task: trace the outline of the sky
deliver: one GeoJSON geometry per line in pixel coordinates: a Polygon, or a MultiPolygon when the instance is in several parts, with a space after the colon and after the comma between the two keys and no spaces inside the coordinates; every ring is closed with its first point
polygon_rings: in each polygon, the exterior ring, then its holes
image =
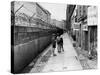
{"type": "MultiPolygon", "coordinates": [[[[65,20],[66,18],[66,12],[67,4],[53,3],[42,2],[38,2],[44,9],[48,10],[51,14],[51,18],[54,19],[61,21],[61,20],[65,20]]],[[[33,11],[31,10],[30,12],[28,8],[34,8],[34,7],[29,5],[25,2],[19,2],[21,1],[17,2],[16,2],[15,6],[16,4],[15,9],[15,10],[19,8],[20,7],[22,7],[20,6],[24,4],[24,7],[20,8],[23,9],[18,11],[22,12],[23,12],[23,11],[29,15],[30,16],[34,15],[33,14],[34,9],[33,11]],[[27,8],[28,9],[25,8],[26,6],[27,8]],[[26,3],[26,4],[25,5],[25,3],[26,3]],[[27,12],[27,10],[28,10],[28,11],[27,12]]]]}
{"type": "Polygon", "coordinates": [[[66,19],[66,12],[67,4],[62,4],[56,3],[58,4],[54,3],[48,3],[42,2],[40,3],[39,1],[39,3],[42,7],[46,9],[51,13],[51,17],[52,19],[56,19],[60,21],[66,19]]]}

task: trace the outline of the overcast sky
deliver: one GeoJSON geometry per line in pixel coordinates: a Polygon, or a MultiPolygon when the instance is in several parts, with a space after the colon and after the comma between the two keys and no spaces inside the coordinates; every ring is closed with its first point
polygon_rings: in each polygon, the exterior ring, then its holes
{"type": "MultiPolygon", "coordinates": [[[[66,7],[67,7],[67,4],[59,4],[59,3],[46,3],[46,2],[38,2],[40,5],[51,13],[51,17],[52,19],[56,19],[60,21],[60,20],[66,19],[66,7]]],[[[24,7],[21,8],[21,10],[18,11],[27,13],[29,16],[32,16],[33,13],[32,13],[34,10],[33,11],[31,10],[30,12],[28,8],[33,8],[33,6],[30,6],[27,4],[27,2],[23,2],[23,1],[20,2],[20,1],[16,2],[16,4],[15,4],[15,10],[17,10],[20,6],[24,4],[24,7]],[[27,9],[26,9],[27,6],[27,9]],[[27,10],[28,10],[28,11],[27,10]]]]}
{"type": "Polygon", "coordinates": [[[41,2],[42,3],[39,2],[40,5],[44,8],[48,10],[51,14],[51,18],[59,20],[66,19],[66,9],[67,5],[65,4],[60,4],[56,3],[58,4],[53,3],[49,3],[41,2]]]}

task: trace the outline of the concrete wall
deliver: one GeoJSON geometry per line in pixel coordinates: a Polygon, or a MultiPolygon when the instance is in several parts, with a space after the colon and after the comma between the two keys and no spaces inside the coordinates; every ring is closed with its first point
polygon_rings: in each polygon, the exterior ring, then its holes
{"type": "MultiPolygon", "coordinates": [[[[11,55],[11,59],[12,63],[11,66],[13,70],[14,68],[13,73],[20,73],[30,62],[44,50],[51,42],[52,33],[46,32],[48,30],[34,32],[30,31],[32,32],[28,32],[28,26],[26,30],[25,28],[27,27],[20,27],[15,26],[14,31],[12,30],[11,36],[12,35],[14,35],[12,38],[11,48],[12,46],[11,53],[12,51],[11,55]],[[22,30],[21,28],[22,28],[24,29],[22,30]],[[20,32],[20,36],[19,34],[20,32]]],[[[13,29],[13,27],[11,28],[13,29]]]]}
{"type": "Polygon", "coordinates": [[[32,40],[34,41],[27,42],[27,43],[14,46],[14,72],[19,72],[26,66],[38,55],[40,54],[38,53],[41,53],[44,49],[45,48],[47,47],[50,42],[49,39],[50,41],[50,36],[45,36],[47,37],[41,37],[37,39],[32,40]]]}

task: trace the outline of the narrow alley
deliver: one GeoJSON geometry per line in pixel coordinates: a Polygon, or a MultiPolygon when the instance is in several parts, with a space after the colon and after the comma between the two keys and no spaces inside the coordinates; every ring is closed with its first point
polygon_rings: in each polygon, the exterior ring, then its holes
{"type": "MultiPolygon", "coordinates": [[[[41,64],[41,59],[43,59],[42,57],[44,56],[44,54],[46,54],[47,51],[50,52],[51,48],[52,50],[51,46],[42,56],[41,54],[42,58],[41,56],[38,60],[39,60],[35,65],[33,68],[31,68],[30,72],[29,70],[30,73],[39,72],[47,72],[60,71],[75,70],[82,70],[82,67],[79,60],[78,59],[77,53],[76,52],[73,46],[72,47],[72,43],[67,33],[65,33],[63,34],[64,44],[64,52],[60,53],[57,52],[57,47],[55,51],[55,54],[56,52],[57,56],[52,56],[52,54],[49,54],[50,57],[47,59],[49,60],[44,63],[42,62],[41,64]]],[[[32,66],[32,62],[30,65],[32,66]]],[[[26,72],[27,68],[26,70],[23,72],[26,72]]],[[[44,60],[45,59],[46,59],[45,57],[44,60]]]]}
{"type": "Polygon", "coordinates": [[[62,35],[65,37],[63,37],[64,41],[64,49],[65,51],[59,54],[58,52],[57,54],[57,49],[56,47],[56,52],[57,56],[53,57],[50,57],[49,61],[48,62],[44,68],[42,72],[58,71],[74,70],[82,70],[82,67],[77,57],[77,53],[75,51],[73,47],[70,39],[67,34],[62,35]]]}
{"type": "Polygon", "coordinates": [[[97,47],[98,43],[97,38],[97,30],[98,26],[97,21],[97,7],[95,6],[81,5],[60,4],[47,3],[37,2],[30,2],[18,1],[15,1],[11,2],[11,49],[11,73],[17,74],[20,73],[33,73],[50,72],[69,71],[79,70],[96,69],[97,69],[97,61],[98,56],[97,47]],[[62,48],[62,52],[61,50],[62,48]],[[63,50],[64,48],[64,52],[63,50]]]}

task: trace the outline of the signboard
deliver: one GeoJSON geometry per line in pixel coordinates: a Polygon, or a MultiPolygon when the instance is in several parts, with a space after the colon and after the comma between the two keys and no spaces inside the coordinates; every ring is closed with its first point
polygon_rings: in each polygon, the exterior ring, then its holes
{"type": "Polygon", "coordinates": [[[74,23],[73,28],[73,30],[79,30],[80,28],[80,27],[79,23],[74,23]]]}
{"type": "Polygon", "coordinates": [[[88,25],[82,25],[83,32],[84,31],[88,31],[88,25]]]}
{"type": "Polygon", "coordinates": [[[88,21],[86,22],[88,22],[88,26],[92,26],[97,25],[98,21],[98,20],[97,7],[95,6],[90,6],[92,7],[88,7],[88,18],[87,16],[88,21]]]}

